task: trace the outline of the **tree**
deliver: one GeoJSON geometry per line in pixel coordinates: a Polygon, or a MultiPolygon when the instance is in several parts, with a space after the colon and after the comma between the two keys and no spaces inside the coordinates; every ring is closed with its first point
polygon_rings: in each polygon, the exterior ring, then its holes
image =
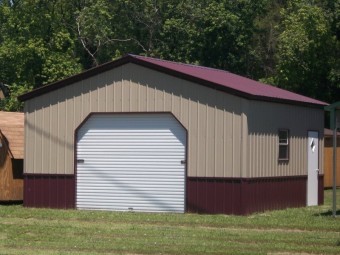
{"type": "MultiPolygon", "coordinates": [[[[129,53],[138,54],[223,69],[252,78],[257,79],[309,96],[331,102],[340,100],[340,18],[340,0],[240,0],[236,1],[226,0],[118,0],[114,1],[108,0],[1,0],[0,5],[0,80],[12,87],[12,98],[19,91],[23,92],[66,77],[129,53]]],[[[0,106],[1,109],[20,109],[20,105],[7,99],[6,105],[0,106]]]]}
{"type": "Polygon", "coordinates": [[[274,83],[280,87],[305,95],[327,101],[339,100],[339,85],[337,85],[337,77],[332,74],[339,64],[339,43],[334,35],[331,33],[330,22],[324,10],[319,6],[312,4],[308,1],[295,1],[293,0],[288,3],[288,7],[283,9],[281,14],[283,18],[282,22],[278,28],[280,31],[278,38],[278,45],[276,54],[277,60],[276,73],[273,78],[274,83]],[[333,82],[331,77],[334,77],[333,82]]]}
{"type": "Polygon", "coordinates": [[[2,23],[0,28],[1,32],[0,47],[0,79],[7,84],[9,84],[12,91],[10,99],[6,100],[6,105],[1,109],[10,110],[20,110],[21,106],[16,99],[17,93],[26,92],[30,89],[39,87],[45,84],[58,80],[76,73],[80,71],[81,67],[75,54],[75,45],[71,35],[65,27],[61,26],[61,22],[54,22],[61,16],[56,11],[57,5],[56,1],[28,0],[13,2],[14,1],[1,2],[0,9],[2,23]]]}
{"type": "Polygon", "coordinates": [[[81,67],[75,54],[75,46],[70,33],[54,19],[58,19],[58,15],[54,10],[56,6],[54,1],[31,0],[17,2],[17,5],[4,4],[0,5],[0,8],[3,15],[4,24],[1,28],[2,36],[2,41],[0,47],[0,76],[3,81],[8,84],[29,84],[34,88],[38,87],[42,85],[71,75],[80,71],[81,67]]]}
{"type": "Polygon", "coordinates": [[[252,47],[253,36],[256,31],[256,25],[255,20],[264,13],[267,4],[267,0],[257,1],[256,2],[248,0],[238,1],[203,1],[205,0],[195,1],[188,0],[184,1],[162,1],[163,5],[158,8],[159,12],[159,20],[163,21],[163,25],[158,28],[158,32],[153,44],[152,51],[154,55],[177,61],[201,64],[207,66],[224,69],[254,78],[253,72],[256,65],[258,57],[252,47]]]}
{"type": "Polygon", "coordinates": [[[254,78],[254,69],[258,64],[256,52],[253,51],[252,46],[253,37],[256,31],[256,25],[255,20],[264,13],[267,1],[258,1],[245,0],[241,1],[212,1],[203,11],[203,22],[200,26],[203,28],[202,35],[203,45],[201,52],[202,64],[208,66],[225,69],[243,75],[254,78]]]}
{"type": "Polygon", "coordinates": [[[122,23],[119,18],[121,14],[118,10],[118,4],[115,5],[106,0],[89,0],[82,9],[76,12],[76,34],[83,48],[90,57],[92,62],[90,66],[97,66],[101,63],[120,56],[119,43],[132,41],[132,40],[127,33],[118,33],[121,32],[122,23]]]}
{"type": "Polygon", "coordinates": [[[10,111],[12,112],[23,111],[23,103],[18,101],[17,98],[18,96],[28,92],[32,90],[32,87],[31,87],[27,85],[22,85],[12,84],[10,89],[11,89],[10,93],[10,97],[5,98],[0,100],[0,109],[4,111],[10,111]]]}

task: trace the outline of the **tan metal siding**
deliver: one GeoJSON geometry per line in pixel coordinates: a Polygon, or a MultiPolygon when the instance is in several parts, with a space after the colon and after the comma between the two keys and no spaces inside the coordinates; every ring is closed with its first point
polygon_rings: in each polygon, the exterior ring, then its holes
{"type": "Polygon", "coordinates": [[[248,120],[249,137],[248,140],[248,168],[249,170],[248,177],[280,176],[303,175],[307,175],[307,136],[309,130],[318,131],[320,139],[319,165],[321,175],[323,171],[323,110],[282,104],[256,101],[249,101],[248,120]],[[278,162],[278,131],[280,128],[289,129],[290,138],[289,153],[290,157],[289,161],[278,162]]]}
{"type": "Polygon", "coordinates": [[[241,136],[245,134],[245,115],[241,118],[241,107],[246,100],[164,74],[133,64],[128,64],[60,89],[26,101],[26,142],[25,173],[74,174],[74,131],[90,112],[172,112],[188,131],[188,176],[217,177],[240,177],[242,147],[244,152],[244,138],[242,145],[241,136]]]}
{"type": "MultiPolygon", "coordinates": [[[[49,111],[44,108],[42,110],[42,136],[42,146],[41,146],[43,150],[42,149],[41,160],[42,162],[41,169],[45,169],[49,168],[49,158],[51,155],[50,147],[49,143],[49,139],[46,139],[46,136],[50,136],[51,132],[50,131],[51,124],[50,126],[51,121],[51,117],[49,111]]],[[[41,100],[45,101],[43,103],[44,105],[48,105],[49,103],[48,97],[46,97],[41,100]]]]}

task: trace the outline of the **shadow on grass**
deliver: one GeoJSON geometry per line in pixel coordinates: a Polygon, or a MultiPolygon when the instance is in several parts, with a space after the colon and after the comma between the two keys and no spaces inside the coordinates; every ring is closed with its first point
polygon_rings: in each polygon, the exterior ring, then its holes
{"type": "MultiPolygon", "coordinates": [[[[332,210],[328,210],[328,211],[320,213],[317,213],[313,215],[315,216],[324,216],[328,217],[333,215],[333,211],[332,210]]],[[[337,210],[336,212],[336,216],[339,217],[340,217],[340,210],[337,210]]]]}
{"type": "Polygon", "coordinates": [[[22,205],[23,203],[23,201],[21,200],[17,200],[19,201],[0,201],[0,206],[5,206],[18,205],[22,205]]]}

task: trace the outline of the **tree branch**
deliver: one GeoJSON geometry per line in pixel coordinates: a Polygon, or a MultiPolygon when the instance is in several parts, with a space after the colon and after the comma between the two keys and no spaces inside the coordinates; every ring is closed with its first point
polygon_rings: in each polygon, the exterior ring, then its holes
{"type": "Polygon", "coordinates": [[[95,66],[98,66],[99,65],[97,60],[94,55],[95,55],[98,50],[98,47],[97,50],[93,53],[87,48],[86,43],[82,36],[81,37],[80,23],[79,19],[81,18],[79,17],[78,16],[76,24],[77,22],[78,37],[87,53],[90,55],[94,62],[95,66]]]}

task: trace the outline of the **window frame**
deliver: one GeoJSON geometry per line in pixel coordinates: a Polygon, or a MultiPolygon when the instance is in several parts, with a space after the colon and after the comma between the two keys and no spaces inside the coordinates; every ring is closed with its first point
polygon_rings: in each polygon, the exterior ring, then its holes
{"type": "Polygon", "coordinates": [[[289,129],[283,129],[283,128],[278,130],[278,160],[281,161],[289,161],[290,148],[290,134],[289,129]],[[281,159],[280,154],[281,156],[280,150],[281,148],[285,148],[286,153],[286,157],[284,158],[282,157],[281,159]],[[285,132],[286,133],[286,137],[284,142],[280,141],[283,139],[280,139],[280,134],[281,132],[285,132]]]}

